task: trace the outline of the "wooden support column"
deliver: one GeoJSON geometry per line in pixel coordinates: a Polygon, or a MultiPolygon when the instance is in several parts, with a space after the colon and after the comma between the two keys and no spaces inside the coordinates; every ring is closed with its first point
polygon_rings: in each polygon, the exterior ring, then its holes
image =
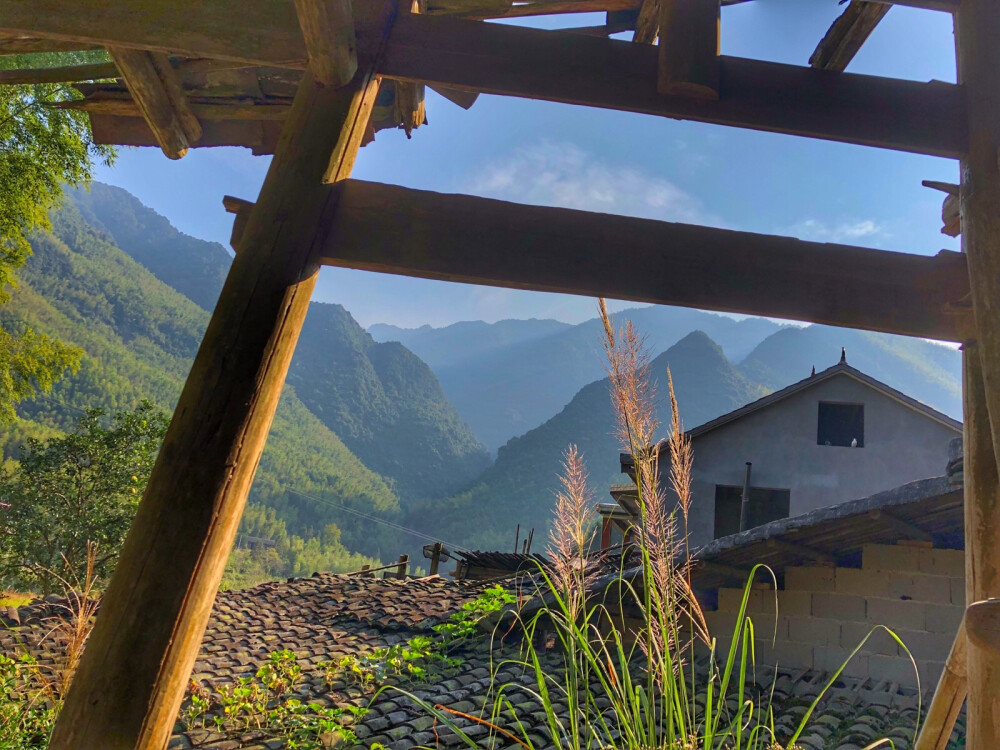
{"type": "Polygon", "coordinates": [[[967,690],[967,638],[964,619],[963,619],[946,662],[915,746],[913,750],[946,750],[956,721],[965,701],[967,690]]]}
{"type": "MultiPolygon", "coordinates": [[[[963,354],[964,439],[964,488],[966,563],[966,603],[971,604],[1000,595],[1000,484],[987,410],[986,390],[982,376],[981,347],[974,342],[965,343],[963,354]]],[[[1000,748],[1000,644],[994,644],[992,649],[969,638],[967,675],[968,685],[967,747],[971,750],[1000,748]]]]}
{"type": "MultiPolygon", "coordinates": [[[[1000,486],[997,467],[1000,460],[1000,162],[1000,32],[1000,4],[994,0],[961,0],[955,19],[958,77],[966,96],[969,142],[961,163],[961,212],[962,246],[967,255],[976,328],[976,346],[968,346],[964,357],[966,569],[967,604],[1000,596],[1000,486]]],[[[989,750],[1000,747],[1000,644],[985,644],[969,638],[967,746],[972,750],[989,750]]]]}
{"type": "Polygon", "coordinates": [[[720,84],[720,0],[659,0],[659,58],[658,89],[661,94],[688,96],[701,99],[718,99],[720,84]]]}
{"type": "Polygon", "coordinates": [[[358,67],[354,22],[350,0],[295,0],[295,6],[308,53],[309,65],[318,83],[325,86],[341,87],[352,79],[358,67]]]}
{"type": "MultiPolygon", "coordinates": [[[[266,179],[176,409],[148,485],[51,740],[51,750],[162,750],[169,740],[275,410],[319,269],[315,250],[318,219],[340,192],[322,181],[343,179],[350,173],[377,91],[375,53],[345,88],[318,87],[309,72],[302,80],[266,179]]],[[[387,29],[392,15],[387,5],[383,12],[387,29]]]]}
{"type": "Polygon", "coordinates": [[[200,123],[189,107],[180,82],[165,53],[109,47],[108,50],[119,69],[132,96],[166,156],[172,159],[179,159],[185,155],[189,146],[201,139],[202,131],[200,123]]]}

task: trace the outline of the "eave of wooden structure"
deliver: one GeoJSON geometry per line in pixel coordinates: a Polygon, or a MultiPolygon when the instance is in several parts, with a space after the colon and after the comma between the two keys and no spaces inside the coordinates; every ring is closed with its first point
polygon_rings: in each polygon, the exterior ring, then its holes
{"type": "MultiPolygon", "coordinates": [[[[166,745],[285,377],[321,263],[458,281],[668,303],[805,320],[963,342],[968,626],[956,633],[954,669],[946,670],[918,748],[932,748],[947,736],[967,687],[970,750],[1000,748],[1000,470],[1000,45],[1000,4],[993,0],[853,0],[818,47],[812,68],[719,56],[719,8],[742,0],[412,0],[355,0],[191,0],[4,0],[0,5],[0,54],[108,48],[117,65],[6,72],[7,83],[77,82],[83,100],[60,104],[89,112],[96,143],[158,146],[175,159],[190,147],[237,145],[275,156],[257,203],[230,201],[238,253],[189,378],[49,747],[55,750],[162,748],[166,745]],[[466,108],[480,92],[645,114],[961,159],[963,181],[945,206],[945,229],[961,231],[964,253],[927,257],[432,193],[348,180],[357,150],[381,128],[422,126],[425,84],[466,108]],[[892,4],[955,13],[960,85],[910,82],[841,72],[892,4]],[[559,32],[485,23],[480,19],[597,11],[608,13],[605,26],[559,32]],[[603,38],[634,27],[638,44],[603,38]],[[659,50],[648,42],[661,35],[670,45],[659,50]]],[[[827,562],[824,545],[783,537],[768,549],[827,562]]],[[[868,520],[914,534],[925,523],[882,513],[868,520]]],[[[744,577],[744,566],[715,563],[717,575],[744,577]]]]}

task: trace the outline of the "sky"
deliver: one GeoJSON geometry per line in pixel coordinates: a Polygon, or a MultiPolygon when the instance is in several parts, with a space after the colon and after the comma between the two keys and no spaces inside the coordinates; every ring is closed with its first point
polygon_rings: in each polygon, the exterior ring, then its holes
{"type": "MultiPolygon", "coordinates": [[[[923,178],[958,182],[958,165],[955,161],[797,137],[558,104],[483,95],[468,112],[428,91],[428,125],[415,130],[411,141],[400,131],[383,131],[359,154],[353,177],[439,191],[705,225],[922,254],[958,248],[957,241],[940,234],[941,194],[921,186],[923,178]]],[[[314,299],[343,304],[364,327],[380,321],[406,327],[446,325],[457,321],[539,317],[578,322],[595,316],[593,299],[456,284],[326,267],[321,273],[314,299]]],[[[169,161],[157,148],[123,149],[115,166],[98,170],[97,179],[125,188],[188,234],[227,245],[232,222],[221,203],[224,194],[254,199],[270,161],[239,148],[192,149],[182,161],[169,161]]],[[[836,0],[757,0],[722,9],[722,54],[804,65],[834,18],[844,9],[836,0]]],[[[950,14],[894,6],[847,70],[851,72],[920,80],[955,81],[954,49],[950,14]]],[[[603,15],[578,15],[519,21],[549,28],[603,24],[603,15]]]]}

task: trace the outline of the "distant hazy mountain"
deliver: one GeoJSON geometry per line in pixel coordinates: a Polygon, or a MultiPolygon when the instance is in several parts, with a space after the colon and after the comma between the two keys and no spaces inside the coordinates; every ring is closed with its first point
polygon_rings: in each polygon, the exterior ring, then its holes
{"type": "Polygon", "coordinates": [[[213,309],[232,260],[232,254],[220,244],[203,241],[182,233],[172,226],[167,219],[146,206],[125,190],[101,183],[93,183],[88,191],[79,190],[70,192],[86,223],[108,233],[118,247],[148,270],[158,279],[179,292],[208,312],[213,309]]]}
{"type": "Polygon", "coordinates": [[[791,327],[775,333],[760,343],[739,366],[744,375],[770,389],[780,388],[808,376],[814,364],[818,372],[834,364],[840,359],[841,347],[845,348],[848,363],[912,397],[957,419],[962,419],[961,392],[961,355],[957,349],[919,339],[815,325],[803,328],[791,327]]]}
{"type": "MultiPolygon", "coordinates": [[[[444,540],[474,548],[511,550],[517,523],[525,531],[534,526],[536,550],[544,546],[564,451],[571,443],[578,445],[584,456],[596,499],[605,500],[610,483],[621,481],[618,458],[621,447],[614,437],[615,419],[609,397],[607,378],[585,385],[559,413],[525,435],[513,439],[500,449],[496,462],[484,472],[476,486],[445,503],[435,503],[410,514],[409,524],[430,530],[444,540]]],[[[662,425],[669,424],[669,405],[666,398],[666,374],[668,366],[672,372],[684,423],[691,427],[727,412],[763,394],[762,390],[743,376],[726,357],[721,348],[702,331],[694,331],[652,361],[651,371],[661,384],[659,414],[662,425]]]]}
{"type": "Polygon", "coordinates": [[[529,319],[525,320],[503,320],[491,324],[480,321],[459,322],[442,328],[434,328],[426,324],[418,328],[408,329],[386,324],[374,324],[367,330],[375,340],[381,342],[398,341],[416,354],[435,371],[459,364],[472,358],[482,357],[499,349],[548,336],[572,328],[571,324],[549,319],[529,319]]]}
{"type": "MultiPolygon", "coordinates": [[[[386,326],[373,326],[371,330],[379,338],[396,336],[422,356],[435,371],[449,399],[480,440],[491,450],[539,425],[562,409],[582,387],[602,377],[605,371],[600,322],[596,319],[572,326],[548,320],[504,321],[494,324],[462,323],[440,329],[424,328],[407,331],[386,326]]],[[[718,343],[729,358],[737,361],[751,352],[766,337],[782,327],[759,317],[738,321],[730,317],[688,309],[658,306],[632,309],[615,315],[618,325],[630,318],[647,340],[653,355],[663,352],[693,330],[702,330],[718,343]]]]}

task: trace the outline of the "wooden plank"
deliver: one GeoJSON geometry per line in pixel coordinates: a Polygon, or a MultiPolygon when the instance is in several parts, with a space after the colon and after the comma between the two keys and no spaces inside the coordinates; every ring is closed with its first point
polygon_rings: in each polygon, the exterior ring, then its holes
{"type": "Polygon", "coordinates": [[[933,535],[925,529],[915,524],[900,518],[883,509],[869,511],[868,515],[871,520],[883,523],[891,528],[908,540],[913,540],[927,542],[933,542],[933,535]]]}
{"type": "Polygon", "coordinates": [[[947,659],[915,745],[915,750],[946,750],[956,721],[965,701],[967,690],[967,637],[963,618],[947,659]]]}
{"type": "Polygon", "coordinates": [[[48,747],[54,750],[124,750],[164,748],[169,740],[264,444],[319,271],[313,247],[320,217],[340,192],[320,182],[349,175],[374,103],[378,82],[374,65],[368,65],[345,88],[318,87],[309,73],[304,77],[245,234],[182,393],[148,485],[48,747]]]}
{"type": "Polygon", "coordinates": [[[809,64],[815,68],[839,71],[844,71],[883,18],[890,9],[891,5],[859,0],[851,0],[850,4],[831,26],[809,59],[809,64]]]}
{"type": "Polygon", "coordinates": [[[720,97],[720,6],[718,0],[659,0],[660,11],[659,20],[659,46],[658,91],[662,94],[712,100],[720,97]]]}
{"type": "Polygon", "coordinates": [[[350,0],[294,0],[298,18],[308,54],[309,65],[318,83],[327,86],[340,87],[350,81],[357,69],[357,46],[350,0]]]}
{"type": "Polygon", "coordinates": [[[771,537],[766,540],[765,544],[768,548],[780,550],[792,555],[829,565],[834,565],[836,562],[836,557],[831,554],[804,544],[793,542],[776,537],[771,537]]]}
{"type": "Polygon", "coordinates": [[[659,32],[661,0],[641,0],[638,16],[635,21],[635,29],[632,40],[634,43],[653,44],[656,40],[659,32]]]}
{"type": "MultiPolygon", "coordinates": [[[[255,155],[274,154],[281,129],[281,121],[226,121],[206,120],[202,123],[203,133],[197,146],[242,146],[251,149],[255,155]]],[[[91,114],[91,123],[94,142],[100,144],[115,144],[133,146],[158,146],[157,141],[145,120],[138,117],[126,117],[91,114]]]]}
{"type": "MultiPolygon", "coordinates": [[[[402,126],[407,137],[411,137],[412,131],[426,123],[425,93],[425,87],[423,83],[414,82],[394,81],[394,97],[395,118],[402,126]]],[[[426,0],[413,0],[409,3],[408,12],[414,14],[423,12],[426,7],[426,0]]]]}
{"type": "Polygon", "coordinates": [[[722,56],[720,60],[721,78],[718,101],[703,101],[681,96],[665,96],[657,91],[658,50],[648,45],[499,24],[479,24],[461,19],[415,15],[400,19],[380,72],[389,77],[496,94],[575,104],[786,133],[957,158],[966,144],[963,97],[958,86],[937,82],[925,84],[722,56]]]}
{"type": "MultiPolygon", "coordinates": [[[[813,137],[948,157],[959,157],[967,143],[964,96],[957,86],[940,82],[920,83],[828,71],[724,56],[720,58],[721,80],[718,101],[693,101],[687,97],[665,96],[657,92],[658,51],[646,45],[536,29],[419,14],[400,18],[379,73],[391,78],[471,91],[568,103],[813,137]]],[[[306,52],[291,4],[277,0],[217,0],[204,4],[181,0],[165,5],[157,0],[132,0],[129,14],[116,13],[117,2],[100,0],[77,22],[66,0],[5,0],[0,8],[0,29],[97,43],[176,51],[188,56],[244,60],[269,65],[303,67],[306,52]]],[[[370,26],[363,16],[369,4],[359,2],[354,13],[359,42],[370,26]]]]}
{"type": "Polygon", "coordinates": [[[63,41],[49,38],[40,38],[22,34],[0,34],[0,55],[14,55],[43,52],[81,51],[86,50],[99,49],[99,45],[63,41]]]}
{"type": "Polygon", "coordinates": [[[118,78],[120,74],[117,66],[113,62],[45,68],[14,69],[0,70],[0,85],[9,84],[28,84],[63,83],[89,81],[101,79],[118,78]]]}
{"type": "MultiPolygon", "coordinates": [[[[259,121],[284,121],[290,110],[290,103],[260,103],[252,100],[222,99],[215,103],[189,102],[188,109],[198,120],[259,121]]],[[[130,98],[103,96],[55,103],[54,106],[63,109],[72,109],[86,111],[93,114],[123,117],[143,117],[144,113],[137,102],[130,98]]]]}
{"type": "Polygon", "coordinates": [[[346,183],[337,213],[323,218],[330,230],[322,250],[324,264],[443,280],[629,300],[784,318],[947,340],[958,337],[955,316],[946,313],[946,305],[968,293],[967,269],[962,254],[944,253],[929,257],[572,210],[521,205],[463,195],[448,195],[353,180],[346,183]]]}
{"type": "Polygon", "coordinates": [[[190,144],[201,137],[201,128],[197,120],[178,99],[179,83],[174,90],[169,90],[167,82],[169,77],[163,65],[170,67],[163,54],[117,47],[109,47],[109,51],[122,74],[135,102],[156,138],[158,144],[168,158],[179,159],[185,155],[190,144]]]}

